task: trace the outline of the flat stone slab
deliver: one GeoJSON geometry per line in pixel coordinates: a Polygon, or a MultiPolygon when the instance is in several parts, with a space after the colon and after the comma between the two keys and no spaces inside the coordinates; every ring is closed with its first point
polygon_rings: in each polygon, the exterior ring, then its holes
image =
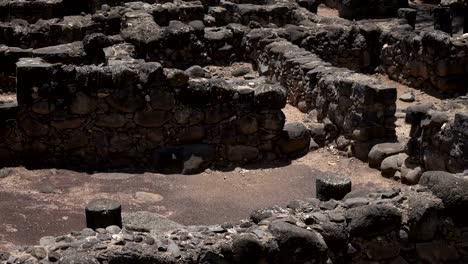
{"type": "Polygon", "coordinates": [[[126,213],[123,214],[123,223],[124,227],[130,230],[139,231],[149,232],[157,234],[158,233],[163,233],[170,230],[183,227],[185,226],[174,221],[168,219],[158,214],[146,211],[136,211],[138,212],[126,213]]]}

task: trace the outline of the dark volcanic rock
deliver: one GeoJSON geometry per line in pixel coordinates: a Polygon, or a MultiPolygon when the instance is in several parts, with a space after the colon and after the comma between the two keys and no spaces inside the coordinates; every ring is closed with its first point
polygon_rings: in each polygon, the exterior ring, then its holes
{"type": "Polygon", "coordinates": [[[346,218],[350,221],[348,226],[351,236],[364,237],[373,236],[386,233],[391,231],[398,230],[401,224],[402,219],[402,215],[396,208],[385,205],[366,205],[350,209],[347,211],[346,218]]]}
{"type": "Polygon", "coordinates": [[[281,86],[277,84],[261,84],[255,88],[255,103],[260,107],[277,109],[281,109],[285,107],[286,101],[286,93],[285,89],[281,86]]]}
{"type": "Polygon", "coordinates": [[[316,181],[316,197],[322,201],[327,201],[331,199],[340,200],[344,198],[347,193],[351,192],[352,183],[350,179],[338,175],[328,174],[317,176],[316,181]]]}
{"type": "Polygon", "coordinates": [[[465,213],[468,209],[468,180],[458,177],[446,172],[438,171],[428,171],[423,173],[420,180],[420,184],[430,189],[433,193],[433,194],[441,199],[448,213],[457,224],[465,226],[468,224],[468,215],[465,213]]]}
{"type": "Polygon", "coordinates": [[[315,260],[319,263],[327,259],[327,250],[328,248],[322,236],[318,233],[314,231],[305,229],[289,223],[279,220],[272,222],[269,228],[271,232],[278,244],[278,251],[276,254],[274,263],[306,263],[309,261],[315,260]]]}
{"type": "Polygon", "coordinates": [[[311,139],[309,131],[303,124],[298,122],[290,123],[285,125],[281,140],[278,143],[281,150],[284,154],[305,153],[309,150],[310,141],[311,139]]]}

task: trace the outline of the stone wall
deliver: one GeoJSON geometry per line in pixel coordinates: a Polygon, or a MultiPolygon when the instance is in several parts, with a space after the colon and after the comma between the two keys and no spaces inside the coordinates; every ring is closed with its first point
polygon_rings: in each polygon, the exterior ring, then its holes
{"type": "Polygon", "coordinates": [[[354,155],[361,159],[367,159],[367,155],[372,145],[380,141],[386,141],[394,139],[395,135],[394,116],[396,109],[395,103],[396,99],[396,89],[379,83],[376,79],[341,68],[334,67],[323,61],[315,55],[283,39],[278,39],[277,35],[269,30],[253,30],[246,37],[247,49],[252,51],[260,72],[281,83],[288,91],[288,99],[291,104],[296,106],[302,111],[307,112],[312,109],[316,110],[318,122],[323,123],[331,122],[338,131],[337,135],[342,135],[353,141],[354,155]]]}
{"type": "Polygon", "coordinates": [[[417,105],[409,108],[406,115],[406,122],[411,124],[410,140],[407,147],[409,156],[415,161],[421,164],[425,170],[435,170],[446,171],[454,173],[461,173],[468,168],[468,117],[466,113],[458,113],[453,117],[449,117],[446,113],[437,111],[431,109],[431,104],[425,104],[417,105]]]}
{"type": "Polygon", "coordinates": [[[468,231],[466,223],[467,198],[466,194],[468,181],[443,172],[426,172],[422,178],[423,185],[402,189],[395,188],[370,191],[354,191],[347,194],[343,200],[321,201],[315,198],[302,201],[292,201],[286,208],[278,206],[256,210],[250,215],[250,219],[210,226],[188,226],[165,228],[168,220],[155,218],[156,228],[150,221],[140,220],[139,215],[151,220],[151,213],[143,212],[124,215],[124,226],[122,230],[116,226],[96,230],[88,229],[57,237],[42,237],[40,245],[25,247],[13,252],[0,252],[0,263],[99,263],[282,263],[385,263],[466,263],[468,256],[466,248],[468,231]]]}
{"type": "Polygon", "coordinates": [[[147,63],[136,60],[133,64],[122,61],[104,67],[51,64],[37,58],[19,60],[17,67],[17,84],[18,114],[15,120],[6,120],[7,125],[2,126],[2,141],[1,146],[2,160],[24,160],[33,161],[40,157],[39,163],[68,162],[70,166],[110,167],[137,164],[157,167],[161,163],[170,168],[169,162],[172,153],[178,157],[171,162],[185,163],[193,155],[204,167],[213,161],[243,162],[282,155],[276,143],[280,138],[285,120],[281,110],[286,102],[286,94],[278,84],[259,83],[254,87],[240,90],[220,79],[190,79],[184,71],[173,69],[165,69],[158,63],[147,63]]]}
{"type": "Polygon", "coordinates": [[[380,63],[380,51],[381,47],[379,41],[381,30],[376,24],[369,22],[351,25],[340,23],[310,25],[306,27],[306,33],[304,37],[296,41],[298,45],[318,55],[324,60],[338,67],[345,67],[354,71],[361,72],[373,72],[380,63]]]}
{"type": "Polygon", "coordinates": [[[468,46],[465,40],[460,37],[452,37],[440,31],[425,31],[419,34],[406,28],[394,29],[395,30],[385,32],[382,36],[382,50],[381,55],[382,67],[389,77],[403,83],[416,87],[450,93],[457,93],[455,92],[467,93],[466,83],[468,82],[468,62],[467,58],[468,46]]]}
{"type": "Polygon", "coordinates": [[[353,0],[341,0],[339,1],[335,1],[332,5],[336,3],[339,14],[340,17],[352,20],[353,19],[363,19],[396,16],[399,8],[408,7],[408,0],[373,0],[369,1],[353,0]]]}

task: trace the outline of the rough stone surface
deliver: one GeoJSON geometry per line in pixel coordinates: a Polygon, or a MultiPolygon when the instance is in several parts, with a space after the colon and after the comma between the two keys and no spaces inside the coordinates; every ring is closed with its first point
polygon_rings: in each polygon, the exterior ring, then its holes
{"type": "Polygon", "coordinates": [[[390,156],[395,155],[404,151],[404,145],[403,145],[399,143],[381,143],[383,144],[378,144],[373,147],[369,153],[368,158],[369,166],[379,168],[381,164],[384,159],[390,156]]]}
{"type": "Polygon", "coordinates": [[[67,235],[56,237],[43,237],[40,241],[40,246],[30,247],[0,254],[0,263],[35,263],[54,262],[65,260],[69,263],[137,263],[143,259],[150,263],[242,263],[265,260],[269,263],[329,263],[330,261],[342,263],[350,259],[354,262],[363,263],[383,262],[388,263],[409,263],[416,262],[443,263],[449,262],[463,263],[467,239],[464,235],[446,231],[455,230],[450,216],[446,215],[442,201],[429,192],[408,187],[403,189],[368,190],[367,204],[351,208],[343,207],[346,202],[334,201],[335,208],[321,208],[324,203],[316,199],[291,202],[287,208],[275,207],[259,209],[250,214],[252,219],[218,225],[200,226],[184,226],[149,212],[136,212],[123,214],[123,228],[112,226],[95,230],[85,229],[67,235]]]}
{"type": "Polygon", "coordinates": [[[325,174],[317,177],[316,182],[316,192],[317,198],[323,201],[326,201],[331,199],[340,200],[345,197],[345,195],[351,191],[352,184],[350,179],[339,175],[325,174]]]}
{"type": "Polygon", "coordinates": [[[466,225],[467,221],[467,217],[464,212],[468,205],[468,198],[467,194],[468,190],[468,181],[463,178],[457,177],[449,173],[441,171],[428,171],[423,173],[420,182],[421,185],[425,186],[434,193],[434,195],[440,198],[446,208],[446,210],[459,225],[466,225]]]}

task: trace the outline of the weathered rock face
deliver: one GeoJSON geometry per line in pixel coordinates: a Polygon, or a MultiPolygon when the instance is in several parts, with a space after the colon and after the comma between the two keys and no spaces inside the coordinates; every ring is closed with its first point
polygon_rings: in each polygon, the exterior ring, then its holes
{"type": "Polygon", "coordinates": [[[463,38],[452,38],[446,33],[439,31],[425,31],[421,34],[406,30],[397,28],[390,32],[385,32],[382,36],[381,66],[389,77],[403,83],[407,83],[414,87],[437,90],[449,94],[466,91],[467,76],[466,72],[468,61],[465,55],[465,46],[463,38]]]}
{"type": "Polygon", "coordinates": [[[49,64],[37,58],[21,60],[18,64],[18,99],[21,118],[17,119],[15,135],[23,138],[23,146],[11,145],[8,137],[2,139],[1,149],[11,153],[13,157],[33,161],[23,152],[32,153],[29,146],[35,146],[35,153],[42,156],[44,162],[68,162],[72,165],[109,167],[131,165],[132,160],[138,160],[139,165],[152,166],[167,172],[191,174],[202,171],[212,164],[224,160],[231,162],[255,161],[269,155],[277,156],[288,155],[303,149],[301,143],[309,140],[307,128],[297,134],[292,132],[290,139],[283,139],[284,115],[281,111],[286,102],[286,94],[283,88],[274,84],[263,84],[249,93],[241,92],[222,79],[190,79],[184,71],[173,69],[165,69],[158,63],[147,63],[140,61],[129,64],[123,61],[107,66],[78,66],[49,64]],[[282,147],[277,144],[281,137],[282,147]],[[260,148],[267,144],[270,148],[260,148]],[[291,147],[284,147],[290,142],[291,147]]]}
{"type": "Polygon", "coordinates": [[[334,201],[335,207],[326,206],[331,201],[323,202],[316,199],[290,202],[287,208],[276,207],[260,209],[253,212],[250,219],[235,223],[207,226],[184,226],[149,212],[136,212],[123,215],[123,228],[112,226],[94,231],[88,228],[57,238],[48,236],[40,239],[40,245],[26,248],[20,251],[0,252],[0,263],[42,263],[46,262],[73,263],[150,263],[279,263],[283,264],[294,263],[367,263],[410,263],[415,262],[442,263],[450,261],[454,263],[463,263],[466,258],[466,231],[458,232],[446,232],[454,229],[450,215],[447,215],[441,200],[420,186],[413,190],[385,189],[377,191],[369,191],[361,197],[347,199],[360,199],[368,201],[349,208],[350,201],[334,201]]]}
{"type": "Polygon", "coordinates": [[[423,173],[420,182],[421,185],[425,186],[433,192],[433,194],[441,199],[445,207],[446,211],[453,219],[457,224],[465,226],[468,222],[468,217],[464,212],[468,207],[468,197],[466,193],[468,192],[468,180],[454,176],[453,174],[441,171],[428,171],[423,173]]]}
{"type": "Polygon", "coordinates": [[[368,159],[369,163],[369,166],[379,168],[383,160],[388,157],[402,152],[404,151],[404,145],[403,145],[399,143],[381,143],[383,144],[378,144],[373,147],[369,153],[368,159]]]}
{"type": "Polygon", "coordinates": [[[338,1],[338,8],[340,17],[348,19],[362,19],[395,16],[399,8],[408,7],[408,2],[400,0],[374,0],[370,1],[348,0],[338,1]]]}
{"type": "Polygon", "coordinates": [[[431,105],[422,104],[408,109],[406,117],[406,121],[411,124],[411,137],[407,145],[408,153],[412,159],[420,163],[425,170],[435,170],[446,171],[454,173],[460,173],[467,169],[468,159],[467,160],[468,152],[468,135],[467,131],[468,123],[468,118],[466,114],[462,113],[458,113],[451,118],[443,112],[431,110],[431,105]]]}

